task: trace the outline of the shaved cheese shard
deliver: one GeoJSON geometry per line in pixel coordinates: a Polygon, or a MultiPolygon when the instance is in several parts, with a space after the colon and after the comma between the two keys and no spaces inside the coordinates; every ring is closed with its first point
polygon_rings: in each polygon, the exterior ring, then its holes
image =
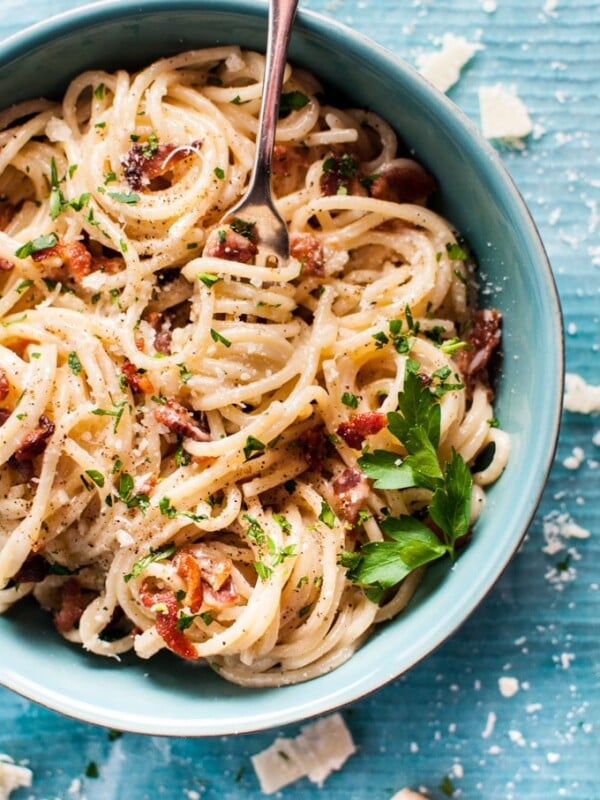
{"type": "Polygon", "coordinates": [[[352,737],[341,715],[337,713],[301,728],[301,733],[293,739],[277,738],[270,747],[250,758],[264,794],[270,794],[305,776],[321,787],[332,771],[340,769],[345,762],[356,750],[352,737]]]}
{"type": "Polygon", "coordinates": [[[514,91],[497,84],[493,86],[481,86],[479,90],[479,101],[482,132],[486,139],[499,139],[518,144],[520,140],[530,134],[534,128],[526,106],[514,91]]]}
{"type": "Polygon", "coordinates": [[[462,68],[467,64],[477,51],[483,49],[482,44],[472,44],[462,37],[458,37],[446,32],[443,37],[441,50],[430,53],[421,54],[418,58],[417,64],[420,74],[442,92],[447,92],[459,79],[462,68]]]}
{"type": "Polygon", "coordinates": [[[0,754],[0,800],[8,800],[10,793],[15,790],[22,787],[30,787],[32,782],[32,771],[25,767],[16,765],[10,757],[4,754],[0,754]]]}
{"type": "Polygon", "coordinates": [[[423,795],[407,788],[403,788],[392,797],[391,800],[427,800],[427,798],[423,795]]]}
{"type": "Polygon", "coordinates": [[[600,386],[591,385],[586,382],[580,375],[572,373],[567,373],[565,377],[565,387],[564,406],[565,410],[576,413],[589,414],[600,412],[600,386]]]}

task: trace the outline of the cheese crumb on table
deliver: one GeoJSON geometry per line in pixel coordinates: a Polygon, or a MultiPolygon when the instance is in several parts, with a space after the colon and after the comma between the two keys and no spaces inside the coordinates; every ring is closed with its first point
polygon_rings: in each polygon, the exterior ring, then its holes
{"type": "Polygon", "coordinates": [[[482,132],[485,138],[503,140],[518,146],[521,140],[532,132],[533,128],[532,122],[526,107],[514,90],[510,90],[499,84],[492,86],[481,86],[479,90],[479,102],[482,132]]]}
{"type": "Polygon", "coordinates": [[[350,755],[356,751],[352,737],[341,715],[337,713],[301,728],[301,734],[293,739],[285,738],[277,738],[271,746],[251,758],[253,766],[259,780],[262,792],[270,794],[305,776],[321,787],[332,771],[340,769],[350,755]]]}
{"type": "Polygon", "coordinates": [[[19,788],[26,787],[30,787],[32,782],[32,771],[25,767],[17,765],[10,757],[4,754],[0,754],[0,800],[8,800],[10,793],[19,788]]]}
{"type": "Polygon", "coordinates": [[[503,676],[498,679],[499,690],[503,697],[509,698],[515,695],[519,690],[519,680],[510,676],[503,676]]]}
{"type": "Polygon", "coordinates": [[[443,37],[441,50],[430,53],[421,54],[418,58],[417,64],[419,73],[443,93],[447,91],[460,79],[460,72],[477,51],[483,49],[483,45],[470,43],[462,37],[458,37],[446,32],[443,37]]]}
{"type": "Polygon", "coordinates": [[[588,384],[580,375],[572,373],[567,373],[565,377],[565,387],[564,406],[565,410],[577,413],[588,414],[600,412],[600,386],[588,384]]]}

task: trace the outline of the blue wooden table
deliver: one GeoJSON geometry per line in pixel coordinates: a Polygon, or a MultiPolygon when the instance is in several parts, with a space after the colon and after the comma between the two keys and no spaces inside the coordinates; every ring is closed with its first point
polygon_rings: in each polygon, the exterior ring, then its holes
{"type": "MultiPolygon", "coordinates": [[[[409,674],[342,712],[359,749],[342,771],[331,776],[322,791],[305,780],[280,792],[283,798],[330,798],[388,800],[401,786],[424,787],[432,798],[461,797],[471,800],[535,800],[542,798],[600,799],[600,416],[565,413],[554,469],[538,513],[523,546],[487,600],[453,638],[409,674]],[[590,533],[589,538],[566,538],[571,522],[590,533]],[[554,536],[565,548],[549,554],[547,538],[554,536]]],[[[443,33],[450,32],[484,44],[449,96],[478,123],[478,87],[498,82],[515,87],[531,113],[535,129],[524,150],[503,150],[505,163],[528,202],[549,253],[564,306],[567,370],[600,385],[600,0],[314,0],[303,0],[302,6],[330,15],[374,38],[413,64],[420,53],[436,48],[443,33]]],[[[238,737],[194,740],[109,735],[108,731],[61,717],[0,689],[0,750],[18,760],[27,759],[35,774],[32,788],[15,791],[14,800],[137,800],[163,798],[171,800],[251,800],[262,796],[249,759],[279,735],[296,736],[299,726],[238,737]],[[97,778],[85,774],[90,762],[97,764],[97,778]]],[[[75,0],[1,0],[0,37],[81,3],[75,0]]]]}

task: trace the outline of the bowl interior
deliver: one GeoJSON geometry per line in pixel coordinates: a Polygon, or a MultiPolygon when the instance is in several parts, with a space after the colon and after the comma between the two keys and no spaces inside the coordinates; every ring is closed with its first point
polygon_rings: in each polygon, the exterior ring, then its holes
{"type": "MultiPolygon", "coordinates": [[[[496,402],[496,414],[512,438],[512,454],[504,476],[488,491],[488,501],[472,542],[448,575],[446,567],[431,568],[406,613],[376,632],[360,652],[335,672],[304,684],[273,690],[245,690],[222,681],[208,669],[162,653],[147,663],[128,656],[119,662],[90,655],[59,639],[45,615],[26,602],[0,618],[0,683],[54,709],[91,722],[141,732],[170,735],[218,735],[272,727],[320,713],[353,700],[403,672],[438,645],[465,619],[493,584],[517,546],[535,510],[552,460],[560,413],[563,371],[560,308],[546,257],[528,212],[495,152],[482,139],[465,117],[447,100],[386,51],[331,20],[300,11],[290,49],[290,60],[313,71],[326,83],[338,89],[357,106],[371,108],[386,118],[415,155],[436,177],[441,187],[437,207],[467,239],[479,263],[485,305],[500,308],[504,316],[503,367],[496,402]]],[[[186,1],[146,0],[143,5],[128,1],[104,3],[56,17],[6,41],[0,48],[0,94],[3,106],[33,96],[60,96],[71,77],[90,67],[114,68],[143,66],[158,57],[200,47],[233,43],[264,50],[267,8],[253,0],[186,1]]]]}

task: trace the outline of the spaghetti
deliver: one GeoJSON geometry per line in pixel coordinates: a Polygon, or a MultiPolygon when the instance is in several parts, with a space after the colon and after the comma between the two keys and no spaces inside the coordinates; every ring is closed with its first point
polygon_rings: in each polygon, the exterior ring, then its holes
{"type": "Polygon", "coordinates": [[[436,182],[419,164],[399,153],[396,136],[386,122],[372,112],[328,106],[313,75],[287,67],[272,177],[278,208],[290,227],[292,258],[277,268],[255,263],[256,236],[252,220],[240,220],[222,230],[218,221],[243,193],[251,169],[262,87],[263,55],[222,46],[160,60],[138,73],[89,71],[73,80],[60,104],[36,99],[0,113],[0,610],[30,595],[52,612],[59,633],[94,653],[115,657],[132,648],[144,659],[166,647],[184,658],[206,660],[227,680],[258,687],[301,681],[331,670],[351,656],[378,623],[399,613],[408,602],[425,564],[458,548],[482,509],[485,485],[497,479],[507,461],[509,442],[494,420],[486,365],[500,338],[498,311],[474,311],[472,259],[448,222],[425,206],[436,182]],[[464,518],[449,521],[443,505],[459,494],[464,518]]]}

